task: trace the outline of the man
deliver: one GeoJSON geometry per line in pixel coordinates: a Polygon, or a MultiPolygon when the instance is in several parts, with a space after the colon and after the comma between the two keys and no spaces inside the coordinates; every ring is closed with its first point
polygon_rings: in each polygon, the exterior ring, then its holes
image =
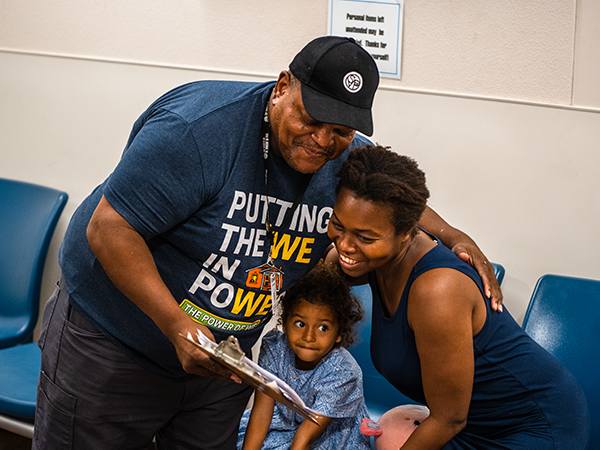
{"type": "MultiPolygon", "coordinates": [[[[308,44],[274,83],[204,81],[181,86],[159,98],[136,122],[120,162],[111,175],[81,205],[72,218],[61,249],[60,260],[63,276],[46,309],[40,345],[43,352],[33,448],[131,449],[148,447],[156,434],[158,448],[235,449],[238,421],[252,390],[178,335],[200,331],[217,342],[234,334],[247,354],[271,316],[274,298],[315,265],[329,244],[326,225],[334,203],[335,174],[346,150],[370,142],[354,130],[372,135],[371,107],[379,79],[375,62],[358,44],[347,38],[321,37],[308,44]]],[[[429,210],[421,223],[458,252],[464,250],[485,269],[486,260],[472,240],[451,227],[429,210]]]]}

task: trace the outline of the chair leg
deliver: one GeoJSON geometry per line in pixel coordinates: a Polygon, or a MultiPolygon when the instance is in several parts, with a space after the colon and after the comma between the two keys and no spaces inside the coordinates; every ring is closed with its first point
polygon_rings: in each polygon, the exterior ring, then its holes
{"type": "Polygon", "coordinates": [[[27,438],[32,439],[34,430],[34,425],[29,423],[12,418],[4,415],[0,415],[0,428],[27,438]]]}

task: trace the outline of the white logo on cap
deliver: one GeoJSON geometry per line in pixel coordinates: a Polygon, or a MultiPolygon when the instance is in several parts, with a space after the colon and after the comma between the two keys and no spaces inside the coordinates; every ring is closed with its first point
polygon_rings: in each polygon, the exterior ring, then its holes
{"type": "Polygon", "coordinates": [[[351,93],[356,93],[362,89],[363,83],[363,77],[357,72],[353,71],[346,74],[343,80],[344,87],[351,93]]]}

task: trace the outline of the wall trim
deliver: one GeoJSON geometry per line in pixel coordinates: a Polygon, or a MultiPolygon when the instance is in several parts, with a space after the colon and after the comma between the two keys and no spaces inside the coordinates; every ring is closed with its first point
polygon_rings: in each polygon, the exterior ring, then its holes
{"type": "MultiPolygon", "coordinates": [[[[278,74],[272,74],[264,72],[239,71],[235,70],[200,67],[194,66],[137,61],[114,58],[86,56],[37,51],[18,50],[5,48],[0,47],[0,53],[7,53],[80,60],[87,61],[121,64],[161,68],[224,74],[239,76],[246,76],[262,78],[269,80],[277,79],[278,74]]],[[[447,97],[506,103],[583,112],[600,114],[600,108],[587,107],[559,104],[528,101],[515,99],[467,94],[430,90],[399,87],[399,86],[380,85],[379,89],[383,91],[401,92],[406,93],[447,97]]]]}

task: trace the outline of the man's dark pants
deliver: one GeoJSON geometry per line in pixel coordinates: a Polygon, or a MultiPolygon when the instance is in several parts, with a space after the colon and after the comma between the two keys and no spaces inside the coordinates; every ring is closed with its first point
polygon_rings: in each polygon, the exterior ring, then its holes
{"type": "Polygon", "coordinates": [[[248,385],[190,375],[179,378],[169,378],[148,372],[127,357],[69,305],[66,288],[61,278],[57,289],[47,303],[39,343],[42,350],[42,367],[38,389],[33,450],[66,450],[70,449],[103,450],[148,449],[155,435],[158,448],[167,450],[176,449],[216,450],[235,449],[239,421],[252,391],[248,385]]]}

